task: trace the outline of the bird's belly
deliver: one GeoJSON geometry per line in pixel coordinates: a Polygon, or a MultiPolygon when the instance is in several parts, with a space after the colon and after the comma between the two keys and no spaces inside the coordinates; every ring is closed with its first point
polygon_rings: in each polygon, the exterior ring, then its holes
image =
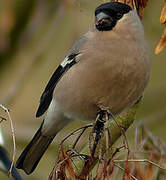
{"type": "Polygon", "coordinates": [[[60,80],[55,89],[55,99],[59,105],[69,118],[84,120],[88,121],[94,120],[99,109],[102,106],[109,108],[113,114],[117,114],[129,107],[136,102],[141,95],[146,85],[148,80],[146,71],[141,63],[137,68],[141,68],[141,74],[137,72],[134,67],[125,66],[121,69],[116,69],[117,67],[112,67],[106,66],[104,67],[100,66],[94,69],[93,67],[86,72],[81,70],[87,68],[82,66],[85,65],[83,64],[74,68],[67,74],[60,80]],[[62,86],[65,89],[61,91],[57,89],[62,89],[62,86]]]}

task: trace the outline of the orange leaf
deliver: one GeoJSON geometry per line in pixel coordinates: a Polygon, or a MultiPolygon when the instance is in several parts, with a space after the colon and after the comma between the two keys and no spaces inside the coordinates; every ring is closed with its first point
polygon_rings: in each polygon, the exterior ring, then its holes
{"type": "Polygon", "coordinates": [[[155,50],[155,54],[159,54],[163,49],[166,44],[166,26],[163,32],[162,36],[155,50]]]}
{"type": "Polygon", "coordinates": [[[137,10],[137,12],[140,18],[142,19],[142,12],[143,8],[145,8],[147,4],[147,1],[149,0],[109,0],[112,2],[116,1],[127,4],[128,5],[132,8],[136,10],[137,10]],[[136,7],[137,6],[139,7],[136,7]]]}
{"type": "MultiPolygon", "coordinates": [[[[146,176],[146,179],[148,180],[152,180],[153,174],[152,164],[150,163],[149,163],[145,172],[146,176]]],[[[149,159],[152,160],[153,155],[151,154],[149,159]]]]}
{"type": "Polygon", "coordinates": [[[62,147],[62,154],[65,160],[65,162],[64,163],[67,169],[71,179],[74,180],[76,180],[76,176],[73,168],[71,163],[70,158],[64,149],[62,147]]]}
{"type": "Polygon", "coordinates": [[[141,168],[139,163],[137,162],[135,162],[135,177],[136,177],[142,180],[145,180],[145,174],[141,168]]]}
{"type": "Polygon", "coordinates": [[[153,174],[152,164],[149,164],[146,170],[146,175],[147,179],[146,177],[147,180],[152,180],[153,174]]]}
{"type": "Polygon", "coordinates": [[[79,176],[78,179],[85,179],[88,175],[91,168],[91,166],[92,168],[95,162],[96,162],[97,158],[93,157],[93,159],[91,156],[87,156],[85,160],[84,167],[83,167],[79,176]]]}
{"type": "Polygon", "coordinates": [[[104,162],[104,166],[102,162],[100,162],[99,165],[96,178],[94,179],[99,180],[101,180],[104,174],[104,170],[105,164],[104,162]]]}
{"type": "Polygon", "coordinates": [[[147,4],[147,1],[149,0],[137,0],[137,1],[142,8],[145,8],[147,4]]]}
{"type": "Polygon", "coordinates": [[[124,166],[125,171],[123,176],[123,180],[130,180],[131,178],[129,174],[130,174],[130,171],[128,161],[125,161],[124,166]]]}
{"type": "Polygon", "coordinates": [[[161,12],[160,18],[160,22],[161,24],[165,24],[166,22],[166,2],[165,0],[164,5],[161,12]]]}
{"type": "Polygon", "coordinates": [[[108,173],[110,177],[113,173],[114,168],[114,164],[113,161],[110,161],[109,166],[108,173]]]}

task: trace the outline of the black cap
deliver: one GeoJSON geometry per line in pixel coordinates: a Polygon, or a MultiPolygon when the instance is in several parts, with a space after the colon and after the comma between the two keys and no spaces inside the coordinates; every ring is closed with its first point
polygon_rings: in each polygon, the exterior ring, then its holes
{"type": "Polygon", "coordinates": [[[127,13],[131,10],[132,10],[130,6],[129,5],[118,2],[109,2],[107,3],[101,4],[101,5],[97,7],[95,11],[95,15],[102,11],[109,11],[118,13],[122,14],[126,14],[127,13]]]}

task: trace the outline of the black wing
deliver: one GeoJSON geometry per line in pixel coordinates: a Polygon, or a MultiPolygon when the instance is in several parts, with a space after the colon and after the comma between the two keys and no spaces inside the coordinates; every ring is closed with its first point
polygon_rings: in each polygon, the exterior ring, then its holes
{"type": "Polygon", "coordinates": [[[74,53],[76,54],[72,54],[66,57],[64,60],[58,67],[52,76],[47,85],[40,99],[40,104],[37,111],[36,116],[37,117],[38,117],[44,114],[45,112],[48,108],[52,100],[54,88],[55,88],[58,82],[65,72],[77,62],[76,57],[79,53],[74,53]]]}

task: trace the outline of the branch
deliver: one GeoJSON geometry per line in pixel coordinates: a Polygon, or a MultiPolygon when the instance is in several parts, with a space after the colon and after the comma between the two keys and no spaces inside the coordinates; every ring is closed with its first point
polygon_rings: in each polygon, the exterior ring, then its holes
{"type": "MultiPolygon", "coordinates": [[[[121,130],[117,125],[116,123],[117,121],[119,125],[126,131],[130,126],[133,122],[135,118],[136,112],[138,108],[139,103],[136,104],[126,112],[117,117],[116,118],[116,122],[114,121],[108,121],[106,125],[109,129],[110,135],[110,144],[109,149],[107,149],[106,144],[106,139],[104,135],[100,140],[96,149],[95,155],[94,158],[91,157],[89,145],[88,143],[81,152],[81,154],[83,154],[87,156],[92,158],[88,158],[87,161],[86,160],[84,164],[80,159],[80,157],[75,157],[73,160],[73,162],[77,168],[75,168],[75,171],[78,177],[81,178],[85,178],[85,176],[87,176],[91,170],[95,165],[97,162],[97,160],[100,155],[101,151],[107,153],[106,152],[110,151],[112,146],[121,135],[122,135],[121,130]]],[[[110,153],[108,153],[109,155],[110,157],[110,153]]]]}
{"type": "MultiPolygon", "coordinates": [[[[120,151],[120,149],[125,148],[129,151],[128,147],[126,145],[127,143],[122,146],[118,148],[113,152],[111,148],[118,138],[122,135],[125,141],[127,139],[124,135],[125,132],[130,126],[133,122],[135,118],[136,112],[140,103],[140,101],[134,105],[127,111],[122,113],[118,116],[115,118],[116,117],[107,118],[110,116],[105,116],[106,118],[105,119],[104,128],[101,128],[101,133],[97,134],[101,137],[96,141],[92,139],[94,138],[90,138],[89,143],[91,144],[88,144],[88,140],[81,152],[79,153],[74,149],[76,144],[80,138],[80,134],[77,138],[72,149],[72,150],[67,150],[64,156],[64,149],[62,143],[61,145],[61,149],[58,160],[56,164],[49,177],[50,180],[56,180],[59,178],[70,176],[71,172],[75,172],[71,174],[77,178],[75,179],[86,179],[89,174],[98,161],[100,163],[102,159],[107,159],[108,163],[112,161],[116,153],[120,151]],[[73,166],[69,166],[72,162],[73,166]],[[95,144],[95,148],[93,150],[92,146],[93,148],[95,144]]],[[[81,131],[81,135],[87,127],[92,127],[92,125],[89,125],[82,128],[80,128],[76,130],[68,136],[66,137],[68,138],[79,131],[81,131]]],[[[95,126],[98,119],[97,117],[96,120],[91,131],[90,132],[90,137],[92,134],[95,126]]],[[[127,158],[128,160],[128,155],[127,158]]]]}
{"type": "MultiPolygon", "coordinates": [[[[143,162],[147,163],[152,164],[152,165],[157,167],[161,170],[165,172],[166,172],[166,168],[162,167],[156,163],[148,159],[129,159],[126,161],[131,162],[141,162],[145,163],[143,162]]],[[[124,162],[127,160],[114,160],[114,162],[121,163],[119,162],[124,162]]]]}
{"type": "Polygon", "coordinates": [[[0,108],[1,108],[7,113],[10,123],[12,135],[13,143],[13,156],[11,165],[9,171],[10,176],[12,174],[12,170],[14,165],[14,162],[16,154],[16,141],[14,128],[13,123],[9,110],[1,104],[0,103],[0,108]]]}

